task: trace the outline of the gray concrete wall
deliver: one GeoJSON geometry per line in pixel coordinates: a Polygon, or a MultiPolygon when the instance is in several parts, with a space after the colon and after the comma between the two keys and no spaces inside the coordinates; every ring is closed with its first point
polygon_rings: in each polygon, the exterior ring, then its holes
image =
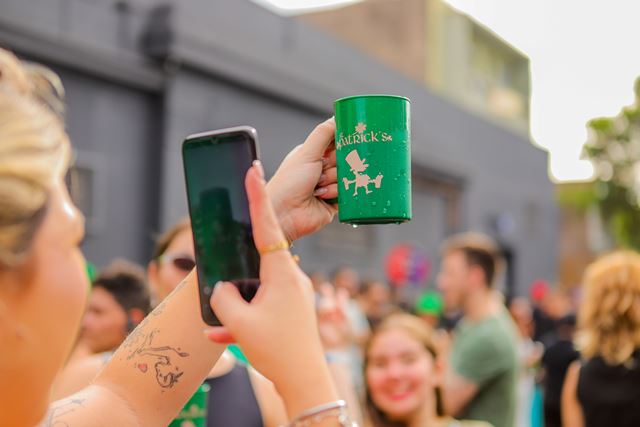
{"type": "MultiPolygon", "coordinates": [[[[121,253],[141,261],[147,257],[149,234],[186,213],[179,145],[187,133],[245,123],[257,127],[267,173],[272,173],[285,153],[306,136],[315,124],[331,114],[332,99],[358,93],[397,93],[412,98],[413,126],[413,158],[415,169],[452,178],[462,187],[462,220],[459,228],[493,232],[492,222],[498,217],[511,226],[503,227],[502,239],[517,254],[517,283],[521,290],[536,277],[555,278],[557,217],[553,200],[553,187],[547,177],[547,154],[531,145],[527,138],[472,115],[351,48],[295,19],[279,17],[245,0],[183,0],[176,2],[165,20],[154,20],[153,59],[140,41],[147,28],[151,9],[161,2],[152,0],[129,2],[129,8],[119,8],[108,0],[0,0],[0,43],[39,60],[72,70],[73,76],[63,74],[71,94],[84,92],[85,96],[70,96],[71,137],[95,145],[106,155],[132,160],[107,167],[117,176],[128,173],[141,186],[113,185],[114,193],[108,197],[109,217],[124,215],[124,211],[113,208],[116,199],[138,212],[141,219],[133,221],[127,232],[129,241],[97,237],[86,247],[89,257],[102,264],[121,253]],[[118,145],[103,135],[110,131],[82,118],[87,102],[107,102],[100,86],[107,83],[117,85],[108,108],[101,110],[97,122],[117,127],[118,145]],[[77,80],[81,77],[89,82],[90,90],[77,80]],[[149,199],[135,202],[144,191],[149,199]],[[100,129],[100,139],[91,129],[100,129]]],[[[435,259],[440,241],[446,234],[444,203],[436,194],[415,190],[413,222],[397,226],[351,228],[333,224],[324,234],[305,239],[296,246],[306,268],[327,270],[339,263],[352,263],[371,274],[381,276],[383,255],[393,243],[410,239],[422,244],[435,259]]],[[[123,225],[114,218],[104,233],[112,233],[123,225]]]]}

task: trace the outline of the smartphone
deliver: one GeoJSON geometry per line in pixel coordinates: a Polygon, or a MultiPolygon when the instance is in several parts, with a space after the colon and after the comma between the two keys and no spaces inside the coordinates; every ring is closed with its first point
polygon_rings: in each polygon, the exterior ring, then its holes
{"type": "Polygon", "coordinates": [[[205,323],[214,326],[222,325],[208,303],[214,287],[218,281],[227,281],[235,284],[245,300],[250,301],[256,293],[259,285],[260,258],[254,242],[247,195],[245,187],[245,177],[254,160],[259,159],[256,129],[246,126],[232,128],[205,132],[188,136],[183,143],[182,152],[189,212],[194,241],[199,290],[201,314],[205,323]]]}

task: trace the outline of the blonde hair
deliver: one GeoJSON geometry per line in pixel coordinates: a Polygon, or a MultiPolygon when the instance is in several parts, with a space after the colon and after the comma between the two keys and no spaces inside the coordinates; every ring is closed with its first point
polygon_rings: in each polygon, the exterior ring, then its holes
{"type": "MultiPolygon", "coordinates": [[[[436,360],[439,358],[440,352],[437,343],[434,329],[419,318],[413,315],[405,313],[394,313],[385,318],[374,330],[368,339],[365,345],[364,358],[364,371],[366,372],[369,362],[369,354],[372,344],[376,337],[385,332],[392,330],[401,330],[408,334],[410,337],[422,345],[427,352],[436,360]]],[[[368,386],[365,386],[365,397],[367,414],[370,419],[370,424],[375,427],[404,427],[404,423],[390,421],[380,409],[376,407],[372,400],[368,386]]],[[[435,391],[436,407],[436,412],[439,417],[445,414],[442,396],[442,390],[438,386],[435,391]]]]}
{"type": "Polygon", "coordinates": [[[50,189],[55,179],[61,176],[69,165],[70,145],[63,123],[63,90],[59,78],[51,71],[39,65],[23,63],[10,52],[0,48],[0,267],[17,267],[25,259],[34,236],[46,213],[50,189]]]}
{"type": "Polygon", "coordinates": [[[578,348],[584,357],[589,358],[600,355],[609,365],[621,365],[630,361],[635,350],[640,347],[640,254],[630,251],[618,251],[602,257],[590,265],[585,272],[584,283],[585,292],[584,299],[578,313],[578,331],[576,342],[578,348]]]}

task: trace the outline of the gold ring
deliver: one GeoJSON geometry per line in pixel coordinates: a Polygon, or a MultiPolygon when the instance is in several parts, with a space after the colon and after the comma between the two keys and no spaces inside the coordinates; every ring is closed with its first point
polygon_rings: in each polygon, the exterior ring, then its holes
{"type": "Polygon", "coordinates": [[[264,255],[268,253],[269,253],[282,250],[288,250],[290,247],[289,241],[283,240],[282,241],[269,245],[259,248],[258,249],[259,254],[263,256],[264,255]]]}

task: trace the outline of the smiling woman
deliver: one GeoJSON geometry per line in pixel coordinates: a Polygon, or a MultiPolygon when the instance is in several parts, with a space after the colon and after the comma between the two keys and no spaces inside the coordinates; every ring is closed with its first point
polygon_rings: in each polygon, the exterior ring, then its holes
{"type": "Polygon", "coordinates": [[[441,392],[444,368],[436,342],[436,332],[416,316],[405,314],[395,314],[387,318],[377,327],[366,345],[365,352],[366,404],[371,427],[420,427],[424,426],[443,427],[490,427],[488,423],[475,421],[457,421],[444,415],[441,392]]]}

